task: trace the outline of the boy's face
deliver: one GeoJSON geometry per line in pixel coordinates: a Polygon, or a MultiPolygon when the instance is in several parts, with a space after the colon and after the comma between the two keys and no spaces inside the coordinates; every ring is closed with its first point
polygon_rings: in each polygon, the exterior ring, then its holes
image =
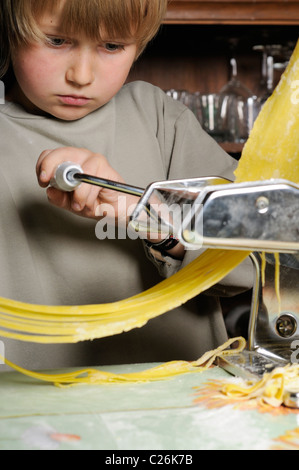
{"type": "Polygon", "coordinates": [[[59,26],[59,12],[54,13],[46,12],[38,22],[41,31],[49,38],[47,43],[35,43],[19,47],[13,54],[13,64],[17,85],[13,98],[25,107],[28,111],[40,114],[50,114],[60,119],[70,121],[80,119],[106,104],[118,92],[125,82],[136,55],[138,46],[134,43],[129,43],[121,39],[117,41],[107,38],[105,43],[99,44],[80,34],[65,35],[59,26]]]}

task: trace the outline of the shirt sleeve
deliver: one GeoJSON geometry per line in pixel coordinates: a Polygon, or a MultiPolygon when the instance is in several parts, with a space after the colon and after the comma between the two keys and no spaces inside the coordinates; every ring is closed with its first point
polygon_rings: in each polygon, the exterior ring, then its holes
{"type": "MultiPolygon", "coordinates": [[[[234,180],[234,172],[237,166],[237,161],[225,152],[212,137],[207,134],[203,129],[192,111],[185,109],[175,122],[173,133],[173,143],[171,152],[165,152],[171,155],[168,167],[168,179],[187,178],[215,176],[226,178],[230,180],[234,180]]],[[[165,139],[165,146],[171,147],[171,143],[165,139]]],[[[171,130],[165,134],[171,138],[171,130]]]]}

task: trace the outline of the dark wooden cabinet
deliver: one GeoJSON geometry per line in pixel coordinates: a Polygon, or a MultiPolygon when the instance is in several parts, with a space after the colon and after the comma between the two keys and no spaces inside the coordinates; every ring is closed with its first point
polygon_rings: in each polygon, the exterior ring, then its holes
{"type": "Polygon", "coordinates": [[[261,55],[253,50],[253,45],[264,44],[295,44],[298,37],[299,27],[299,1],[291,0],[279,1],[257,0],[253,1],[239,0],[228,2],[224,0],[170,0],[167,14],[164,23],[160,32],[141,58],[133,68],[130,79],[140,79],[149,81],[159,86],[163,89],[186,89],[192,92],[199,91],[203,93],[212,92],[217,92],[229,78],[230,72],[229,60],[233,54],[238,60],[240,77],[245,84],[255,92],[259,84],[259,78],[261,70],[261,55]]]}
{"type": "MultiPolygon", "coordinates": [[[[254,46],[261,44],[280,44],[287,45],[292,49],[298,40],[299,24],[299,1],[290,0],[280,1],[257,0],[253,1],[243,0],[236,0],[229,2],[222,0],[170,0],[167,14],[161,30],[132,69],[129,80],[144,80],[154,84],[165,90],[173,89],[204,93],[218,93],[231,76],[230,59],[233,55],[237,59],[239,79],[254,93],[258,95],[261,76],[261,54],[254,50],[254,46]]],[[[240,148],[231,149],[231,145],[226,149],[232,153],[239,152],[240,148]]],[[[275,78],[277,83],[281,75],[278,70],[275,78]]]]}
{"type": "Polygon", "coordinates": [[[244,0],[234,0],[229,2],[225,0],[206,0],[202,1],[196,0],[170,0],[165,23],[172,24],[240,24],[297,25],[299,22],[299,1],[295,0],[256,0],[252,1],[244,0]]]}

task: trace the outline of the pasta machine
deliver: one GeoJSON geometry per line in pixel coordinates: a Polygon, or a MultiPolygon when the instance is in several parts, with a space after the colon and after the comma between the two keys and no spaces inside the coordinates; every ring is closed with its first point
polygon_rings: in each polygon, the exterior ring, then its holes
{"type": "MultiPolygon", "coordinates": [[[[248,335],[247,349],[241,353],[220,360],[219,365],[232,374],[244,378],[257,378],[277,367],[299,362],[299,198],[299,186],[284,180],[273,180],[234,184],[227,180],[212,177],[159,183],[150,186],[145,192],[132,216],[132,224],[136,227],[144,222],[147,209],[152,202],[154,207],[157,200],[162,201],[170,210],[167,218],[163,217],[162,230],[168,228],[173,231],[187,249],[198,249],[203,248],[248,250],[256,273],[253,292],[248,335]],[[279,279],[279,291],[277,284],[279,279]]],[[[299,408],[299,393],[291,390],[285,398],[285,404],[290,407],[299,408]]]]}
{"type": "MultiPolygon", "coordinates": [[[[232,374],[243,378],[257,378],[277,367],[299,362],[299,191],[299,186],[286,180],[271,180],[254,182],[236,183],[217,177],[196,178],[157,182],[149,185],[145,190],[84,175],[81,169],[76,166],[70,170],[69,163],[62,166],[54,183],[66,190],[72,190],[83,181],[135,195],[140,198],[130,220],[129,227],[141,237],[147,238],[149,233],[157,234],[174,235],[183,243],[187,250],[199,250],[209,248],[225,250],[246,250],[251,258],[256,274],[252,300],[248,336],[247,350],[222,360],[219,365],[232,374]],[[276,285],[278,255],[279,257],[279,293],[276,285]]],[[[285,404],[290,407],[299,408],[299,392],[290,391],[285,404]]]]}

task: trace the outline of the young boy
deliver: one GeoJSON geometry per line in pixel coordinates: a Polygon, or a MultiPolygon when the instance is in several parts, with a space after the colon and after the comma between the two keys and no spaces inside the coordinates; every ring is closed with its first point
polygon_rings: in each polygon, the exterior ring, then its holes
{"type": "MultiPolygon", "coordinates": [[[[6,104],[0,107],[1,150],[0,203],[2,221],[0,236],[0,296],[31,303],[69,305],[113,302],[143,291],[161,280],[159,272],[168,275],[188,263],[194,253],[185,252],[179,244],[162,256],[146,256],[150,250],[141,240],[111,239],[98,240],[95,234],[95,224],[110,206],[112,216],[126,220],[126,212],[119,214],[119,193],[83,184],[71,194],[52,188],[45,191],[58,165],[65,161],[78,162],[86,173],[143,187],[154,181],[215,175],[232,179],[235,164],[201,128],[191,111],[168,97],[156,87],[140,82],[125,84],[130,68],[157,31],[166,10],[167,0],[2,0],[0,8],[1,54],[1,76],[6,86],[6,104]]],[[[46,346],[4,340],[6,357],[24,367],[39,368],[101,364],[164,361],[174,359],[196,359],[205,351],[225,341],[226,333],[217,296],[204,295],[150,322],[144,328],[113,337],[76,345],[46,346]]],[[[237,270],[217,288],[236,293],[251,284],[246,275],[242,278],[243,270],[237,270]]],[[[136,198],[127,196],[126,207],[136,202],[136,198]]],[[[150,239],[154,244],[162,240],[150,239]]]]}

